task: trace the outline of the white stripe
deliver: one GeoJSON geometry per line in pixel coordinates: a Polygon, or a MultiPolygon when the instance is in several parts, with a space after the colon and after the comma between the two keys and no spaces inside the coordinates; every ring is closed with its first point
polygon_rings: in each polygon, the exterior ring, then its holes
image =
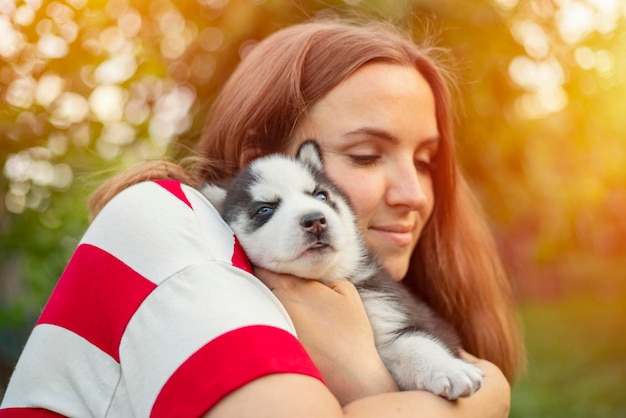
{"type": "Polygon", "coordinates": [[[157,284],[173,274],[193,264],[210,260],[217,260],[230,263],[234,241],[232,232],[208,201],[198,192],[185,186],[184,189],[195,210],[191,210],[186,204],[156,183],[149,182],[137,184],[123,191],[109,202],[94,221],[80,242],[96,246],[111,254],[140,274],[157,284]]]}
{"type": "Polygon", "coordinates": [[[64,415],[76,417],[95,416],[104,416],[110,404],[112,395],[119,381],[120,369],[116,361],[83,338],[63,328],[54,325],[40,324],[35,327],[17,365],[1,407],[3,408],[36,406],[59,412],[64,415]]]}
{"type": "Polygon", "coordinates": [[[111,404],[108,411],[106,416],[114,418],[121,417],[133,417],[134,415],[127,388],[125,383],[124,376],[122,375],[111,404]]]}
{"type": "Polygon", "coordinates": [[[137,416],[147,416],[161,389],[170,377],[190,356],[207,343],[221,334],[244,326],[263,324],[279,327],[295,335],[295,330],[285,310],[272,293],[256,278],[235,267],[217,263],[193,266],[162,283],[145,301],[129,323],[120,345],[120,358],[129,392],[133,394],[131,400],[137,416]]]}

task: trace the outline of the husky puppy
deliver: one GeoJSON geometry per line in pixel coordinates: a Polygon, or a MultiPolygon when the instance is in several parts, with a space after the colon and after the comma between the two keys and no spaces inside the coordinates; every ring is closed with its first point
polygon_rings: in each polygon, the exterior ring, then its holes
{"type": "Polygon", "coordinates": [[[423,302],[417,299],[400,283],[394,282],[378,260],[368,251],[357,228],[354,214],[345,196],[325,175],[320,147],[312,140],[304,142],[298,151],[296,158],[275,154],[257,159],[235,177],[226,189],[206,184],[202,191],[216,207],[233,230],[252,264],[273,271],[326,282],[344,278],[350,280],[358,289],[375,335],[375,343],[381,358],[401,390],[427,390],[451,400],[473,394],[482,384],[483,374],[479,369],[459,358],[460,341],[453,329],[423,302]]]}

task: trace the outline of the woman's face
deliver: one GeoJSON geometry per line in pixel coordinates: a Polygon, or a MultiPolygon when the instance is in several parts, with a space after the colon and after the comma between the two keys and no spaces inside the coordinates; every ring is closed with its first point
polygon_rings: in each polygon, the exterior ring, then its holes
{"type": "Polygon", "coordinates": [[[296,129],[293,142],[288,151],[293,154],[304,140],[314,138],[319,142],[324,152],[325,164],[329,176],[349,197],[357,216],[359,228],[369,246],[381,259],[395,280],[402,280],[407,271],[411,255],[423,229],[432,213],[434,202],[432,167],[439,140],[433,93],[429,85],[417,70],[411,67],[391,64],[375,63],[365,65],[337,86],[312,107],[308,116],[296,129]]]}

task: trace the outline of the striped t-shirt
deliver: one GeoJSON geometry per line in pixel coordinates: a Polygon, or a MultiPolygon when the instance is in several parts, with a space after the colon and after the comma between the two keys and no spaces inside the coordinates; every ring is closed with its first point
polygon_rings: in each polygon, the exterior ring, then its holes
{"type": "Polygon", "coordinates": [[[295,330],[285,310],[271,292],[251,274],[249,262],[231,231],[208,201],[196,190],[172,180],[139,183],[123,191],[110,201],[91,224],[74,253],[33,330],[16,367],[0,407],[0,418],[40,416],[105,417],[189,417],[202,415],[227,394],[258,377],[273,373],[297,373],[322,378],[295,336],[295,330]]]}

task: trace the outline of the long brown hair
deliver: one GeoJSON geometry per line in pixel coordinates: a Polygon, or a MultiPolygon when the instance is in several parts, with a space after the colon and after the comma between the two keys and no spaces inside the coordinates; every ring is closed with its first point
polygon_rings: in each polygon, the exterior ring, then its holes
{"type": "Polygon", "coordinates": [[[424,45],[418,46],[406,35],[393,26],[377,22],[332,21],[312,21],[282,29],[262,41],[242,60],[212,105],[203,134],[197,145],[197,150],[204,162],[197,165],[197,174],[193,175],[176,165],[172,164],[137,170],[132,176],[124,175],[104,184],[92,197],[92,211],[96,211],[115,193],[132,183],[165,175],[179,179],[195,186],[202,181],[226,181],[238,171],[241,154],[250,148],[265,153],[279,152],[287,148],[293,131],[306,116],[311,106],[360,67],[369,63],[380,62],[413,66],[428,82],[434,94],[440,141],[434,177],[435,207],[413,255],[405,283],[453,325],[460,335],[465,349],[496,364],[511,381],[523,366],[523,349],[519,327],[514,313],[510,287],[502,268],[490,233],[457,164],[454,148],[452,105],[447,74],[437,60],[440,49],[424,45]]]}

